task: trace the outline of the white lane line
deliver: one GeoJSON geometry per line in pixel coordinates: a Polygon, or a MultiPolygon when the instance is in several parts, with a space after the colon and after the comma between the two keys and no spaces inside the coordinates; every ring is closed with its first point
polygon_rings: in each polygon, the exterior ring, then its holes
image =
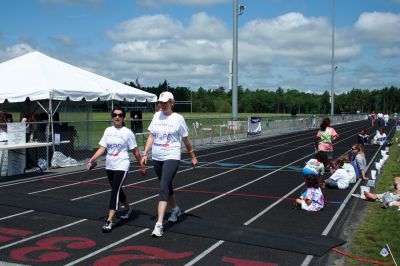
{"type": "Polygon", "coordinates": [[[98,180],[106,178],[104,176],[102,177],[92,179],[84,180],[86,181],[81,181],[64,185],[57,186],[41,190],[26,193],[30,195],[44,192],[68,187],[78,185],[78,184],[82,184],[95,181],[98,180]]]}
{"type": "Polygon", "coordinates": [[[72,226],[82,222],[87,221],[87,219],[82,219],[77,221],[76,221],[60,227],[55,228],[51,230],[46,231],[42,233],[29,237],[23,239],[6,245],[0,246],[0,250],[16,245],[22,243],[26,242],[39,237],[55,232],[72,226]]]}
{"type": "MultiPolygon", "coordinates": [[[[111,191],[111,189],[107,189],[109,190],[105,190],[89,194],[86,194],[86,195],[70,199],[72,200],[70,201],[75,201],[81,199],[90,197],[101,194],[111,191]]],[[[153,180],[157,179],[157,177],[152,178],[148,179],[133,183],[128,184],[123,186],[123,188],[128,187],[126,186],[131,186],[147,182],[153,180]]]]}
{"type": "Polygon", "coordinates": [[[198,262],[199,261],[210,253],[224,243],[224,241],[220,240],[201,253],[192,260],[185,264],[185,266],[191,266],[198,262]]]}
{"type": "MultiPolygon", "coordinates": [[[[85,260],[113,247],[130,239],[135,236],[138,236],[143,233],[148,231],[150,229],[145,229],[140,231],[133,235],[127,237],[115,243],[111,244],[85,256],[78,259],[66,265],[74,265],[85,260]]],[[[185,211],[186,212],[193,210],[202,206],[210,202],[217,200],[217,199],[229,194],[229,192],[216,197],[211,200],[205,202],[185,211]]],[[[261,177],[256,180],[251,181],[235,189],[230,191],[231,192],[241,188],[257,181],[268,176],[273,173],[269,173],[261,177]]],[[[201,180],[178,188],[175,190],[185,187],[198,183],[205,181],[206,180],[201,180]]],[[[130,204],[136,204],[145,200],[159,196],[158,194],[148,198],[140,200],[136,202],[130,204]]],[[[223,243],[222,239],[218,245],[218,243],[209,248],[210,252],[214,249],[219,245],[223,243]]],[[[309,156],[309,155],[301,158],[291,163],[286,166],[279,168],[281,169],[286,167],[296,162],[309,156]]],[[[278,155],[276,154],[269,157],[258,160],[256,162],[270,158],[278,155]]],[[[256,163],[254,162],[242,166],[236,169],[236,170],[244,167],[251,164],[256,163]]],[[[207,178],[207,180],[215,177],[222,174],[218,174],[211,177],[207,178]]],[[[298,149],[309,144],[304,145],[293,149],[294,150],[298,149]]],[[[291,150],[280,153],[283,154],[292,151],[291,150]]],[[[229,172],[234,171],[235,169],[227,171],[229,172]]],[[[273,172],[280,171],[278,169],[273,172]]]]}
{"type": "MultiPolygon", "coordinates": [[[[185,212],[186,213],[205,205],[216,200],[232,193],[238,190],[254,183],[265,178],[293,164],[310,156],[311,155],[307,155],[295,161],[271,172],[255,179],[244,184],[231,190],[208,200],[204,202],[189,209],[186,209],[185,212]]],[[[291,191],[293,193],[297,188],[291,191]]],[[[303,183],[302,184],[297,187],[300,188],[303,183]]],[[[280,199],[279,202],[280,202],[284,199],[280,199]]]]}
{"type": "MultiPolygon", "coordinates": [[[[330,231],[340,216],[344,208],[347,204],[352,195],[358,187],[359,184],[361,183],[362,179],[359,179],[345,199],[343,203],[337,211],[334,216],[331,220],[330,222],[322,233],[322,235],[327,235],[330,231]]],[[[311,262],[314,256],[312,255],[307,255],[307,256],[301,265],[302,266],[308,266],[311,262]]],[[[370,161],[366,169],[370,169],[371,164],[375,161],[375,159],[379,153],[381,149],[378,149],[373,157],[370,161]]],[[[394,129],[392,127],[392,129],[390,132],[394,129]]]]}
{"type": "Polygon", "coordinates": [[[4,220],[18,216],[33,212],[35,211],[33,210],[29,210],[27,211],[15,214],[0,218],[0,220],[4,220]]]}
{"type": "Polygon", "coordinates": [[[281,198],[270,205],[265,209],[258,214],[247,221],[243,224],[246,226],[253,222],[259,218],[271,209],[284,200],[292,194],[303,186],[305,186],[304,185],[303,181],[302,183],[289,192],[281,198]]]}
{"type": "MultiPolygon", "coordinates": [[[[30,238],[15,242],[5,246],[1,247],[0,248],[1,249],[18,244],[19,243],[27,241],[31,239],[39,237],[46,234],[66,228],[78,223],[85,221],[87,221],[87,219],[83,219],[78,221],[49,231],[39,234],[35,236],[30,237],[30,238]]],[[[236,169],[232,169],[232,171],[242,168],[248,165],[254,164],[256,162],[270,158],[275,156],[277,155],[274,155],[267,158],[264,158],[260,160],[258,160],[252,163],[250,163],[241,167],[239,167],[236,169]]],[[[301,146],[291,150],[295,150],[308,145],[308,144],[301,146]]],[[[148,229],[144,229],[143,232],[150,230],[148,229]]],[[[96,254],[101,252],[103,251],[98,250],[96,254]]],[[[128,239],[134,236],[130,236],[125,239],[128,239]]],[[[139,232],[135,235],[140,235],[141,233],[139,232]]],[[[290,151],[285,152],[279,154],[283,154],[290,151]]],[[[198,183],[200,182],[195,182],[192,184],[198,183]]],[[[283,146],[281,145],[277,145],[277,147],[279,146],[283,146]]],[[[302,158],[306,158],[308,156],[306,156],[302,158]]],[[[279,170],[277,170],[273,172],[277,172],[279,170]]],[[[125,241],[121,240],[121,243],[125,241]]],[[[184,187],[188,186],[187,184],[186,186],[182,186],[184,187]]],[[[81,259],[80,260],[85,260],[81,258],[81,259]]],[[[231,171],[227,171],[227,172],[231,172],[231,171]]],[[[285,146],[287,144],[286,142],[285,146]]],[[[221,196],[217,197],[220,198],[220,197],[221,196]]],[[[222,240],[222,242],[221,245],[223,242],[222,240]]]]}
{"type": "MultiPolygon", "coordinates": [[[[52,178],[65,176],[71,174],[71,172],[67,172],[69,173],[56,174],[50,175],[46,177],[34,177],[20,181],[10,181],[6,183],[1,184],[0,187],[7,187],[9,186],[22,184],[36,181],[40,181],[52,178]]],[[[263,142],[246,146],[247,147],[257,146],[264,143],[273,142],[280,140],[290,139],[299,137],[299,135],[292,135],[294,136],[285,136],[279,139],[270,139],[270,137],[267,137],[267,140],[263,142]]],[[[229,152],[240,149],[244,148],[240,146],[240,147],[233,148],[226,150],[218,151],[211,153],[209,153],[202,155],[196,157],[200,158],[206,156],[212,155],[229,152]]],[[[83,173],[87,170],[80,170],[73,173],[79,174],[83,173]]],[[[300,136],[303,135],[307,135],[307,132],[300,134],[300,136]]],[[[139,171],[137,170],[133,170],[135,171],[130,171],[132,172],[139,171]]],[[[210,149],[214,148],[216,147],[210,147],[210,149]]],[[[107,176],[103,176],[104,179],[107,176]]],[[[233,143],[236,144],[238,143],[233,143]]]]}
{"type": "MultiPolygon", "coordinates": [[[[210,165],[227,160],[243,156],[246,156],[250,154],[258,152],[267,150],[274,149],[277,147],[285,146],[290,143],[297,142],[297,138],[296,140],[282,144],[260,149],[258,150],[254,150],[249,152],[236,155],[219,160],[212,162],[207,163],[196,168],[203,168],[208,165],[210,165]]],[[[224,174],[246,167],[263,160],[274,157],[280,155],[278,154],[274,154],[274,155],[267,158],[263,158],[263,159],[251,162],[252,163],[245,164],[239,167],[233,168],[227,171],[221,173],[215,176],[203,179],[199,181],[189,184],[190,185],[205,181],[220,175],[224,174]]],[[[106,190],[100,191],[95,193],[86,195],[71,199],[72,201],[76,200],[86,198],[104,193],[110,192],[110,188],[106,190]]],[[[301,148],[310,145],[310,143],[301,146],[299,146],[291,150],[281,153],[281,154],[301,148]]],[[[177,173],[180,173],[188,171],[193,170],[192,168],[189,168],[178,171],[177,173]]],[[[156,177],[142,181],[141,182],[141,183],[153,180],[157,178],[158,177],[156,177]]],[[[128,187],[138,183],[129,183],[131,184],[124,185],[123,188],[128,187]]],[[[150,197],[145,199],[145,200],[150,199],[155,197],[154,196],[150,196],[150,197]]],[[[185,187],[188,185],[181,187],[179,188],[181,188],[185,187]]],[[[143,200],[142,200],[138,202],[140,202],[145,201],[143,200]]]]}
{"type": "MultiPolygon", "coordinates": [[[[0,185],[0,188],[27,183],[44,180],[51,178],[60,177],[71,174],[71,172],[67,172],[69,173],[56,174],[52,174],[48,176],[44,177],[41,176],[37,177],[33,177],[26,179],[22,180],[12,181],[6,182],[0,185]]],[[[289,136],[285,136],[281,138],[278,137],[282,137],[280,136],[265,136],[266,141],[254,144],[248,145],[246,147],[258,146],[258,145],[270,142],[273,142],[287,139],[298,138],[303,135],[308,135],[311,129],[307,129],[300,134],[293,135],[289,133],[291,135],[289,136]],[[278,139],[270,139],[271,137],[273,138],[277,137],[278,139]]],[[[230,152],[239,149],[244,149],[242,148],[244,147],[240,146],[238,147],[226,150],[219,151],[202,155],[198,156],[198,158],[205,156],[207,156],[221,153],[230,152]]],[[[87,170],[81,170],[73,172],[77,174],[82,173],[87,170]]],[[[235,145],[240,143],[235,142],[233,143],[226,143],[229,145],[235,145]]],[[[211,146],[211,147],[201,150],[204,150],[216,148],[216,146],[211,146]]],[[[343,124],[338,124],[336,128],[338,128],[343,125],[344,127],[345,125],[343,124]]],[[[360,126],[354,125],[354,127],[358,127],[360,126]]]]}
{"type": "MultiPolygon", "coordinates": [[[[258,214],[247,221],[243,224],[246,226],[248,225],[263,215],[293,193],[304,185],[302,182],[300,185],[299,185],[291,191],[289,192],[284,196],[269,206],[258,214]]],[[[226,241],[220,239],[217,243],[210,247],[206,250],[208,252],[203,252],[197,256],[192,260],[186,264],[184,265],[192,265],[199,261],[203,258],[208,254],[212,252],[213,250],[221,245],[226,241]]],[[[285,167],[289,166],[295,162],[296,162],[311,155],[315,153],[312,153],[289,164],[285,166],[283,167],[285,167]]],[[[354,136],[350,136],[337,142],[338,143],[353,137],[354,136]]],[[[187,210],[186,212],[193,209],[194,208],[187,210]]],[[[350,196],[353,192],[349,194],[350,196]]]]}

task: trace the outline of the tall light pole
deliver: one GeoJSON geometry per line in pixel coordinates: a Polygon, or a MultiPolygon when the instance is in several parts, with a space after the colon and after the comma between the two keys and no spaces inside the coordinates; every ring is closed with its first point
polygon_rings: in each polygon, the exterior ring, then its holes
{"type": "Polygon", "coordinates": [[[332,50],[331,59],[331,102],[331,115],[334,115],[334,86],[335,70],[335,66],[334,52],[335,44],[334,40],[335,34],[335,0],[332,0],[332,45],[331,52],[332,50]]]}
{"type": "Polygon", "coordinates": [[[238,117],[238,16],[242,14],[243,14],[245,7],[242,3],[240,7],[238,12],[238,0],[234,0],[233,3],[234,7],[233,8],[233,48],[232,71],[232,120],[236,121],[238,117]]]}

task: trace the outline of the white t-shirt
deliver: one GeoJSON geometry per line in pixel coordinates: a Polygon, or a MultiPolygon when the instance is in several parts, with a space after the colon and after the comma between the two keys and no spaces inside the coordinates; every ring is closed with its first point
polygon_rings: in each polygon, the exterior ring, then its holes
{"type": "Polygon", "coordinates": [[[106,128],[103,136],[99,143],[99,144],[107,149],[106,162],[106,170],[115,170],[128,171],[130,163],[129,156],[128,152],[132,150],[137,147],[137,143],[134,135],[132,131],[125,127],[119,128],[111,127],[106,128]]]}
{"type": "Polygon", "coordinates": [[[374,140],[376,143],[377,144],[382,145],[380,146],[384,145],[387,139],[387,135],[385,133],[381,134],[378,130],[375,136],[374,135],[374,140]]]}
{"type": "Polygon", "coordinates": [[[349,175],[349,183],[355,183],[356,181],[356,173],[353,166],[349,163],[344,163],[343,167],[342,167],[349,175]]]}
{"type": "Polygon", "coordinates": [[[0,142],[4,142],[8,140],[8,137],[7,132],[6,132],[1,129],[0,130],[0,142]]]}
{"type": "Polygon", "coordinates": [[[155,113],[151,122],[148,128],[154,138],[152,149],[152,159],[157,161],[174,160],[181,160],[181,139],[188,136],[188,129],[185,121],[183,117],[177,113],[173,113],[168,116],[161,111],[155,113]]]}
{"type": "Polygon", "coordinates": [[[347,189],[349,186],[350,176],[346,170],[344,169],[338,169],[331,175],[330,179],[337,181],[339,190],[340,189],[347,189]]]}

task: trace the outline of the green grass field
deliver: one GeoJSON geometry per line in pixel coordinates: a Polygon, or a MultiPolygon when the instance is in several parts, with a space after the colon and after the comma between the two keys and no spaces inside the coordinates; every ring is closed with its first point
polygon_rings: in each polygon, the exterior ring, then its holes
{"type": "MultiPolygon", "coordinates": [[[[68,113],[60,113],[60,120],[65,121],[74,126],[79,133],[80,143],[88,146],[97,147],[97,144],[107,126],[111,125],[110,121],[111,121],[110,113],[106,112],[93,112],[89,114],[80,112],[70,112],[68,113]]],[[[187,124],[190,127],[195,121],[201,124],[203,128],[210,128],[216,125],[226,125],[231,119],[231,113],[179,113],[184,116],[187,124]]],[[[276,114],[252,114],[242,113],[238,115],[238,121],[247,121],[247,118],[251,116],[259,116],[268,117],[268,119],[288,118],[292,117],[290,115],[276,114]]],[[[150,112],[145,112],[142,117],[143,125],[143,131],[145,132],[149,125],[154,114],[150,112]]],[[[145,137],[141,136],[137,136],[138,144],[140,148],[144,145],[145,137]]],[[[128,113],[125,119],[126,126],[130,128],[130,114],[128,113]]],[[[226,134],[226,131],[222,131],[218,133],[226,134]]]]}
{"type": "MultiPolygon", "coordinates": [[[[385,244],[389,244],[390,247],[396,260],[400,262],[400,212],[394,206],[387,209],[381,208],[382,203],[378,202],[369,202],[366,215],[354,234],[351,246],[351,254],[357,257],[385,262],[389,265],[394,265],[393,261],[390,255],[386,257],[382,257],[379,253],[385,244]]],[[[393,191],[393,178],[400,175],[400,163],[397,161],[400,155],[398,143],[394,143],[390,149],[390,156],[384,167],[383,171],[377,180],[377,185],[374,193],[382,193],[386,191],[393,191]]],[[[347,261],[348,265],[366,265],[353,259],[348,259],[347,261]]],[[[400,133],[396,132],[396,137],[400,137],[400,133]]]]}
{"type": "MultiPolygon", "coordinates": [[[[65,112],[59,111],[60,124],[65,123],[74,128],[78,134],[75,135],[74,146],[77,148],[86,148],[91,147],[96,148],[105,128],[111,125],[111,118],[109,112],[75,112],[71,111],[65,112]]],[[[179,113],[185,117],[186,122],[189,127],[195,122],[197,122],[201,124],[203,128],[216,128],[217,134],[227,134],[226,130],[222,130],[214,126],[227,125],[233,115],[230,113],[179,113]]],[[[290,114],[262,114],[238,113],[238,121],[247,121],[248,117],[255,116],[268,117],[269,120],[280,119],[287,119],[291,117],[290,114]]],[[[142,117],[143,125],[143,131],[145,132],[153,116],[153,112],[144,112],[142,117]]],[[[144,146],[145,136],[137,135],[137,139],[139,147],[144,146]]],[[[14,120],[16,122],[20,120],[20,114],[16,112],[11,112],[14,120]]],[[[131,120],[129,111],[125,120],[126,126],[130,128],[131,126],[130,120],[131,120]]]]}

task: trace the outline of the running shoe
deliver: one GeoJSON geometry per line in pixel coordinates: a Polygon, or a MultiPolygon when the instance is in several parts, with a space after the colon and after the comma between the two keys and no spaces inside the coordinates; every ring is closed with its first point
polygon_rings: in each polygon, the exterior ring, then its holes
{"type": "Polygon", "coordinates": [[[120,217],[121,220],[128,220],[133,211],[133,207],[129,207],[128,209],[125,209],[120,217]]]}
{"type": "Polygon", "coordinates": [[[153,236],[151,237],[161,237],[163,234],[163,225],[158,223],[156,223],[156,224],[153,231],[151,235],[153,236]]]}
{"type": "Polygon", "coordinates": [[[389,192],[385,192],[382,197],[382,200],[385,208],[389,208],[390,207],[390,203],[394,201],[393,194],[389,192]]]}
{"type": "Polygon", "coordinates": [[[168,221],[173,222],[177,222],[178,218],[181,214],[182,213],[179,207],[177,206],[171,210],[171,213],[169,219],[168,217],[168,221]]]}
{"type": "Polygon", "coordinates": [[[102,228],[103,233],[107,233],[112,231],[113,227],[113,223],[111,221],[107,220],[106,220],[102,228]]]}

